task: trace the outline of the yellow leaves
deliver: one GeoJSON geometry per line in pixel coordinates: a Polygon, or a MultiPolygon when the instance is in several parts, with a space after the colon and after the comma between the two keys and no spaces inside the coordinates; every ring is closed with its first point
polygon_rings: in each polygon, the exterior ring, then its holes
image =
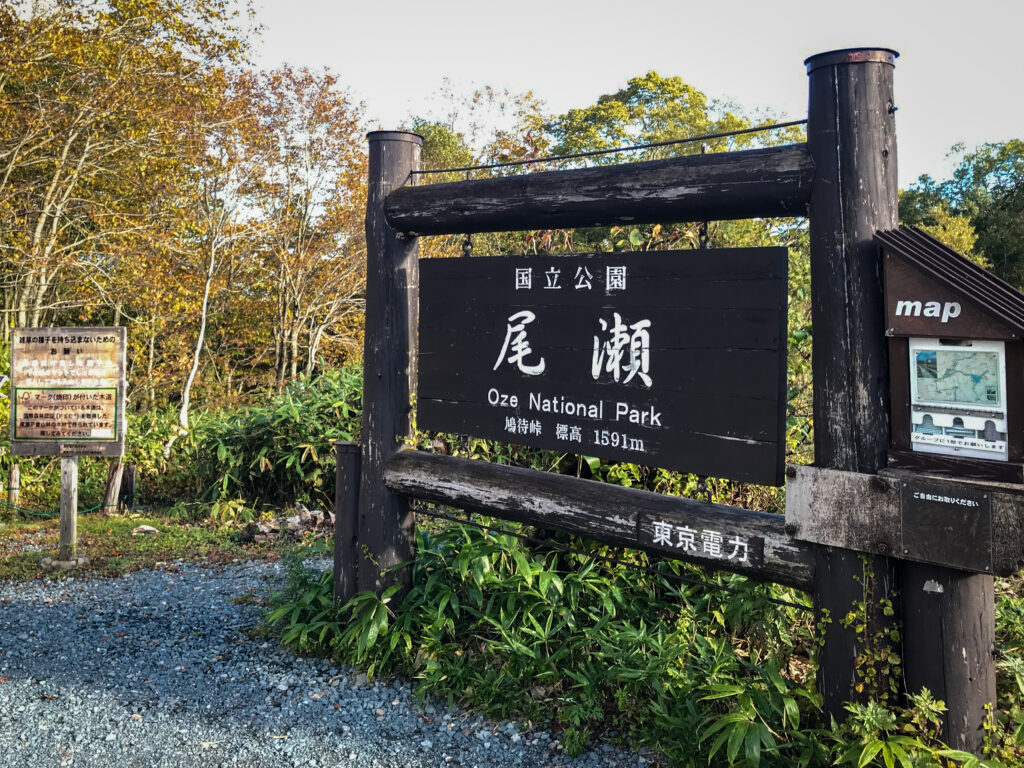
{"type": "Polygon", "coordinates": [[[0,153],[14,168],[6,183],[0,178],[0,221],[14,300],[42,307],[55,306],[81,322],[108,323],[115,317],[128,324],[133,370],[143,371],[156,403],[179,393],[195,347],[208,275],[208,325],[196,387],[208,397],[219,391],[232,396],[303,371],[326,355],[328,363],[359,351],[366,166],[363,114],[332,73],[288,68],[265,74],[235,74],[223,65],[245,53],[234,4],[224,0],[109,0],[103,3],[69,3],[47,3],[31,23],[0,10],[5,57],[16,63],[0,71],[0,153]]]}
{"type": "Polygon", "coordinates": [[[921,229],[939,240],[952,249],[959,252],[975,263],[985,268],[991,268],[991,264],[983,255],[974,253],[974,248],[978,237],[969,217],[954,215],[946,203],[941,203],[928,212],[935,223],[931,225],[922,225],[921,229]]]}

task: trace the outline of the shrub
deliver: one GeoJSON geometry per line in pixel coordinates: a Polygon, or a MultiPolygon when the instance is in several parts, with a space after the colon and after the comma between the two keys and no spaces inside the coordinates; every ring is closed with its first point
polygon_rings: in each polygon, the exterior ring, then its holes
{"type": "Polygon", "coordinates": [[[767,602],[769,594],[794,594],[725,574],[711,578],[737,592],[713,592],[676,580],[706,575],[677,561],[651,561],[644,553],[615,553],[653,570],[641,571],[619,564],[567,552],[557,545],[528,546],[515,537],[454,524],[436,531],[420,525],[412,589],[397,606],[394,588],[379,596],[364,591],[339,610],[332,603],[330,572],[294,570],[289,589],[277,596],[267,622],[283,625],[283,641],[299,652],[330,655],[342,662],[360,665],[368,674],[401,673],[418,678],[418,693],[468,703],[490,716],[551,723],[563,731],[566,750],[580,752],[592,735],[614,731],[633,743],[652,746],[681,764],[709,751],[701,737],[711,723],[733,711],[733,701],[721,695],[726,688],[756,691],[747,708],[759,711],[758,738],[775,740],[762,748],[762,765],[792,765],[799,755],[828,749],[816,732],[802,733],[798,709],[806,718],[817,710],[817,697],[777,672],[788,667],[808,647],[811,629],[809,614],[767,602]]]}
{"type": "Polygon", "coordinates": [[[354,365],[292,382],[265,405],[200,415],[197,419],[185,458],[198,487],[200,498],[213,503],[240,499],[252,505],[286,505],[297,501],[330,507],[333,503],[335,455],[334,444],[339,441],[358,440],[361,411],[362,370],[354,365]]]}

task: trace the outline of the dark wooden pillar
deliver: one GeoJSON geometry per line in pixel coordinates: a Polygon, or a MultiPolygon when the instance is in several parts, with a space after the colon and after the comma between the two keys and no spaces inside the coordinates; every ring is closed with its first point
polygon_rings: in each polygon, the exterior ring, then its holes
{"type": "MultiPolygon", "coordinates": [[[[881,259],[871,240],[876,229],[897,226],[897,177],[893,90],[894,52],[886,49],[851,49],[820,54],[806,60],[809,82],[808,146],[815,163],[815,179],[809,204],[813,345],[815,457],[817,466],[872,474],[884,465],[889,436],[889,394],[887,357],[885,343],[881,259]]],[[[873,635],[889,622],[878,606],[879,601],[893,598],[895,565],[886,557],[862,556],[852,551],[821,547],[815,560],[814,594],[819,617],[829,616],[819,654],[819,684],[827,716],[845,718],[844,703],[855,698],[856,658],[863,649],[855,629],[841,624],[855,602],[865,598],[861,582],[865,571],[872,572],[873,595],[869,595],[867,623],[873,635]]]]}
{"type": "MultiPolygon", "coordinates": [[[[819,466],[872,474],[884,466],[889,437],[889,393],[880,256],[871,241],[875,229],[897,226],[897,177],[893,90],[894,52],[886,49],[853,49],[816,55],[806,61],[810,80],[808,143],[816,168],[810,204],[814,378],[815,456],[819,466]]],[[[942,737],[953,746],[978,752],[982,746],[985,705],[995,703],[995,679],[993,662],[994,608],[992,577],[823,547],[816,556],[814,589],[817,608],[831,617],[820,654],[820,685],[827,714],[843,719],[843,702],[855,698],[855,659],[863,649],[853,628],[842,628],[840,620],[864,594],[860,581],[865,571],[874,573],[866,620],[874,635],[889,622],[879,609],[879,601],[892,599],[901,631],[905,691],[917,693],[923,686],[948,705],[942,737]]]]}
{"type": "Polygon", "coordinates": [[[369,174],[366,225],[367,255],[363,409],[358,531],[359,553],[358,589],[381,591],[396,578],[408,586],[409,569],[384,578],[380,572],[414,556],[414,523],[407,499],[390,492],[382,482],[385,463],[411,433],[411,395],[415,390],[415,349],[418,296],[417,239],[403,237],[386,223],[383,201],[391,190],[410,182],[410,172],[419,169],[422,138],[412,132],[380,131],[369,134],[369,174]]]}
{"type": "Polygon", "coordinates": [[[996,685],[994,656],[994,585],[992,576],[971,573],[938,566],[905,562],[900,567],[899,580],[902,595],[903,651],[907,691],[918,692],[923,686],[948,705],[940,737],[952,747],[980,753],[984,744],[984,724],[987,714],[986,705],[996,706],[996,685]]]}
{"type": "Polygon", "coordinates": [[[342,606],[358,592],[358,560],[357,535],[359,515],[360,451],[359,443],[345,441],[336,443],[336,474],[334,534],[334,596],[337,603],[342,606]]]}

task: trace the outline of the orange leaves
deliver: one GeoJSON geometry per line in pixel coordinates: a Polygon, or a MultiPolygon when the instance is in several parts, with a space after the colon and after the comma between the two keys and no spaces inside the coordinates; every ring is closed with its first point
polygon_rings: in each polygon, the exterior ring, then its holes
{"type": "Polygon", "coordinates": [[[310,370],[323,357],[334,363],[358,350],[364,248],[365,162],[363,112],[332,73],[285,67],[270,73],[236,72],[246,45],[238,3],[231,0],[109,0],[99,3],[53,0],[32,17],[18,16],[0,2],[0,38],[4,41],[5,65],[0,71],[0,237],[6,254],[0,272],[15,325],[32,325],[58,321],[128,325],[132,402],[156,405],[180,399],[193,366],[196,389],[207,402],[233,397],[310,370]]]}

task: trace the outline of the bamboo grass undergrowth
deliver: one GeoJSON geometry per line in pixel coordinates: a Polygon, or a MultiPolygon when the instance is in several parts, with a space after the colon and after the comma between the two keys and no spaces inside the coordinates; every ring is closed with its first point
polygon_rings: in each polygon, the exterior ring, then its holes
{"type": "MultiPolygon", "coordinates": [[[[287,588],[273,598],[266,624],[277,627],[285,644],[297,652],[326,656],[363,669],[368,676],[400,674],[416,679],[417,695],[467,705],[491,717],[553,728],[571,755],[598,738],[653,749],[664,765],[685,766],[898,766],[902,767],[1020,765],[1024,664],[1002,673],[1001,721],[992,725],[990,755],[984,759],[947,749],[937,723],[945,706],[923,691],[900,705],[873,703],[851,706],[846,724],[825,723],[814,683],[816,630],[810,613],[768,603],[767,596],[807,602],[802,593],[728,574],[698,575],[740,591],[732,594],[677,582],[672,574],[694,575],[686,564],[574,542],[592,551],[628,558],[657,572],[643,572],[466,525],[419,526],[411,589],[399,603],[395,587],[378,596],[364,591],[339,609],[333,603],[331,571],[309,570],[295,558],[287,588]]],[[[1016,622],[1001,640],[1018,660],[1024,622],[1018,609],[1016,622]]]]}

